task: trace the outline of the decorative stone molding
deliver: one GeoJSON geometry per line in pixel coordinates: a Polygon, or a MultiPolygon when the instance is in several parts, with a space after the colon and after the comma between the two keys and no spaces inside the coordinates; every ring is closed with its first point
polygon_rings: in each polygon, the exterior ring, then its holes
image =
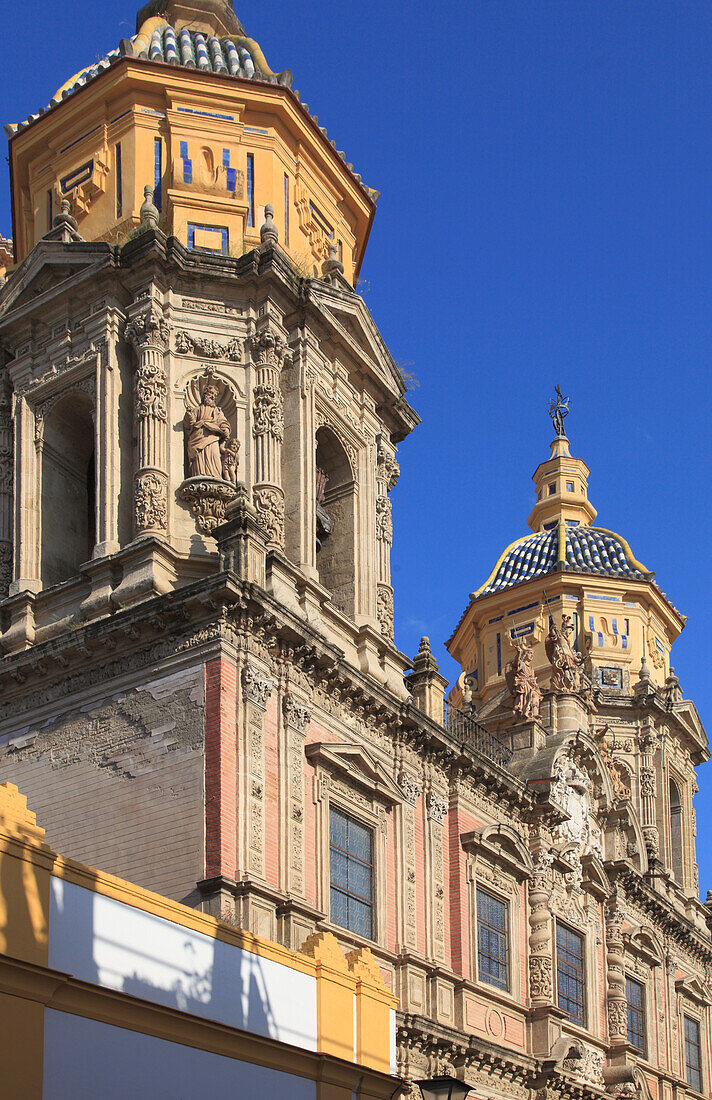
{"type": "Polygon", "coordinates": [[[377,589],[377,617],[382,635],[392,643],[394,640],[394,614],[393,591],[389,585],[382,584],[378,584],[377,589]]]}
{"type": "Polygon", "coordinates": [[[88,394],[94,402],[96,395],[96,381],[94,375],[72,382],[65,390],[53,394],[34,408],[34,437],[35,445],[38,450],[41,448],[44,436],[44,428],[45,420],[52,408],[60,401],[73,392],[82,392],[88,394]]]}
{"type": "Polygon", "coordinates": [[[284,497],[281,489],[270,485],[263,485],[253,488],[253,500],[258,522],[264,529],[267,539],[267,543],[283,547],[284,543],[284,497]]]}
{"type": "Polygon", "coordinates": [[[422,781],[418,778],[411,775],[407,772],[403,771],[399,774],[398,784],[407,802],[411,805],[415,804],[422,790],[422,781]]]}
{"type": "Polygon", "coordinates": [[[0,380],[0,599],[5,597],[13,576],[12,561],[13,557],[12,534],[12,509],[14,490],[14,458],[12,408],[12,395],[7,377],[0,380]]]}
{"type": "Polygon", "coordinates": [[[444,796],[434,791],[429,791],[426,797],[426,805],[429,818],[441,825],[443,824],[449,808],[449,800],[444,796]]]}
{"type": "Polygon", "coordinates": [[[311,711],[309,707],[297,701],[295,697],[288,693],[282,697],[282,706],[285,722],[296,729],[303,734],[311,718],[311,711]]]}
{"type": "Polygon", "coordinates": [[[250,702],[255,704],[264,710],[273,688],[273,684],[267,677],[262,675],[249,665],[246,665],[242,671],[242,683],[246,698],[250,702]]]}
{"type": "Polygon", "coordinates": [[[199,529],[206,535],[212,535],[213,529],[225,521],[226,508],[237,496],[237,487],[225,480],[210,478],[189,478],[182,483],[178,490],[178,495],[189,507],[199,529]]]}
{"type": "Polygon", "coordinates": [[[68,355],[53,364],[51,368],[40,376],[31,380],[17,390],[17,392],[26,395],[31,394],[36,389],[72,370],[78,370],[95,362],[98,349],[92,342],[87,349],[75,355],[68,355]]]}
{"type": "Polygon", "coordinates": [[[135,519],[137,529],[157,528],[163,530],[167,529],[167,476],[160,471],[152,469],[144,469],[135,475],[134,486],[135,519]]]}
{"type": "Polygon", "coordinates": [[[280,445],[283,441],[284,425],[283,402],[280,391],[276,387],[268,385],[256,385],[253,392],[253,434],[255,438],[269,433],[280,445]]]}
{"type": "Polygon", "coordinates": [[[223,359],[233,362],[241,362],[243,357],[241,342],[235,336],[225,343],[221,343],[214,339],[189,333],[183,329],[176,333],[175,342],[175,352],[184,355],[190,354],[210,359],[223,359]]]}

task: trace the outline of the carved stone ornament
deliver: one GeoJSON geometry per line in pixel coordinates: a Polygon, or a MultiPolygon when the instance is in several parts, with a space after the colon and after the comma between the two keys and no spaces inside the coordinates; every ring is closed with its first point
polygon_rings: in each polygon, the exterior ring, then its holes
{"type": "Polygon", "coordinates": [[[165,475],[155,470],[144,470],[135,475],[134,485],[135,519],[137,529],[143,530],[151,528],[167,529],[167,500],[165,475]]]}
{"type": "Polygon", "coordinates": [[[250,336],[247,341],[253,360],[258,367],[269,368],[280,371],[285,361],[289,362],[292,358],[292,352],[286,345],[283,336],[268,326],[264,328],[259,332],[250,336]]]}
{"type": "Polygon", "coordinates": [[[266,533],[267,541],[282,546],[284,545],[284,498],[281,490],[273,486],[265,485],[253,488],[253,501],[258,521],[266,533]]]}
{"type": "Polygon", "coordinates": [[[128,323],[125,330],[125,337],[138,351],[147,346],[161,350],[165,350],[168,344],[169,334],[169,326],[163,319],[158,309],[152,308],[137,316],[128,323]]]}
{"type": "Polygon", "coordinates": [[[544,1002],[550,1002],[552,995],[552,959],[547,955],[531,955],[529,961],[529,977],[530,995],[532,1000],[538,999],[544,1002]]]}
{"type": "Polygon", "coordinates": [[[394,615],[393,592],[391,588],[387,585],[379,584],[377,590],[377,618],[382,635],[392,643],[394,639],[394,615]]]}
{"type": "Polygon", "coordinates": [[[188,505],[199,529],[206,535],[211,535],[215,528],[224,522],[227,505],[237,497],[236,486],[223,479],[195,477],[184,480],[178,490],[178,497],[188,505]]]}
{"type": "Polygon", "coordinates": [[[403,770],[398,778],[398,784],[407,802],[414,806],[422,790],[422,783],[420,779],[411,775],[403,770]]]}
{"type": "Polygon", "coordinates": [[[266,677],[261,675],[251,666],[248,665],[243,668],[242,675],[242,683],[244,692],[248,701],[255,704],[261,708],[266,709],[267,702],[272,691],[272,682],[266,677]]]}
{"type": "Polygon", "coordinates": [[[253,393],[253,434],[255,438],[269,433],[277,442],[283,442],[284,424],[283,403],[281,394],[278,389],[272,386],[263,384],[255,386],[253,393]]]}
{"type": "Polygon", "coordinates": [[[508,663],[506,671],[506,680],[512,695],[514,716],[529,721],[539,717],[542,693],[538,683],[533,664],[533,651],[522,638],[510,638],[510,643],[515,649],[515,656],[512,661],[508,663]]]}
{"type": "Polygon", "coordinates": [[[378,439],[376,476],[378,480],[385,482],[387,492],[390,492],[395,486],[399,478],[400,470],[397,460],[381,442],[381,438],[379,435],[378,439]]]}
{"type": "Polygon", "coordinates": [[[0,593],[6,594],[13,577],[13,548],[10,542],[0,542],[0,593]]]}
{"type": "Polygon", "coordinates": [[[287,724],[292,726],[303,734],[311,718],[311,711],[309,707],[298,701],[295,697],[290,694],[286,694],[282,700],[282,705],[284,717],[287,724]]]}
{"type": "Polygon", "coordinates": [[[386,496],[379,496],[376,500],[376,536],[378,540],[384,542],[388,545],[392,545],[393,537],[392,509],[390,499],[386,496]]]}
{"type": "Polygon", "coordinates": [[[568,1057],[563,1059],[562,1066],[565,1070],[571,1073],[579,1080],[603,1088],[603,1066],[605,1061],[603,1053],[585,1047],[576,1057],[568,1057]]]}
{"type": "Polygon", "coordinates": [[[656,826],[644,826],[643,832],[647,854],[651,862],[659,859],[660,853],[659,833],[656,826]]]}
{"type": "Polygon", "coordinates": [[[434,791],[430,791],[426,798],[426,803],[428,815],[431,819],[441,825],[443,824],[449,808],[449,802],[446,797],[434,791]]]}
{"type": "Polygon", "coordinates": [[[608,1028],[610,1037],[627,1036],[627,1002],[624,997],[623,999],[609,999],[607,1008],[608,1028]]]}
{"type": "Polygon", "coordinates": [[[641,797],[655,799],[656,795],[656,784],[654,767],[649,766],[643,766],[640,770],[640,789],[641,797]]]}
{"type": "Polygon", "coordinates": [[[185,355],[190,354],[210,359],[223,359],[233,362],[242,362],[242,349],[240,341],[235,336],[223,344],[214,339],[189,333],[184,330],[176,332],[175,345],[176,353],[185,355]]]}
{"type": "Polygon", "coordinates": [[[135,413],[138,418],[151,418],[165,422],[167,418],[167,388],[166,375],[162,365],[151,362],[144,362],[138,368],[135,375],[135,413]]]}

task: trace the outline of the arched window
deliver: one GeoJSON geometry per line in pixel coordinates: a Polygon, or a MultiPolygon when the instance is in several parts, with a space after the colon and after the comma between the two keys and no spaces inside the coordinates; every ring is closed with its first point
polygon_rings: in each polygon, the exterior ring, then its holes
{"type": "Polygon", "coordinates": [[[669,784],[670,824],[671,869],[675,879],[682,884],[684,879],[682,813],[682,806],[679,788],[671,778],[669,784]]]}
{"type": "Polygon", "coordinates": [[[93,410],[90,398],[83,393],[71,392],[54,405],[45,416],[42,446],[41,539],[41,576],[43,587],[49,587],[75,575],[80,564],[91,558],[95,543],[95,471],[93,410]]]}
{"type": "Polygon", "coordinates": [[[334,604],[350,618],[354,618],[355,596],[355,534],[356,516],[355,483],[347,454],[334,432],[326,426],[317,431],[316,466],[316,562],[320,582],[331,594],[334,604]]]}

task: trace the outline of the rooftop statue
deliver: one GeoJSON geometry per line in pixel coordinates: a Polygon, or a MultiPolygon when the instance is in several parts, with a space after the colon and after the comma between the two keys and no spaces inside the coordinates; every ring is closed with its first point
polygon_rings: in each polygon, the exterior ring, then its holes
{"type": "Polygon", "coordinates": [[[569,413],[570,409],[569,404],[571,399],[562,397],[560,386],[555,386],[556,400],[552,400],[549,405],[549,414],[552,420],[558,438],[566,438],[566,434],[564,424],[564,419],[569,413]]]}
{"type": "Polygon", "coordinates": [[[513,698],[515,715],[525,720],[531,720],[538,717],[542,695],[533,665],[533,652],[523,639],[510,636],[510,643],[516,651],[516,655],[508,665],[507,672],[507,681],[513,698]]]}

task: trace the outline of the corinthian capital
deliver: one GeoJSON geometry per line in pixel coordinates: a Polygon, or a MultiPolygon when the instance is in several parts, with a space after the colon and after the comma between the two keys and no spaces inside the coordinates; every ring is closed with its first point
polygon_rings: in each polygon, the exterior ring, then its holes
{"type": "Polygon", "coordinates": [[[161,311],[153,305],[143,313],[138,315],[127,324],[125,331],[126,338],[139,352],[145,348],[150,347],[164,351],[168,345],[169,331],[169,325],[164,321],[161,311]]]}
{"type": "Polygon", "coordinates": [[[254,362],[257,367],[280,371],[285,362],[290,362],[292,358],[292,352],[286,345],[284,340],[280,333],[268,326],[255,333],[248,338],[248,345],[254,362]]]}

